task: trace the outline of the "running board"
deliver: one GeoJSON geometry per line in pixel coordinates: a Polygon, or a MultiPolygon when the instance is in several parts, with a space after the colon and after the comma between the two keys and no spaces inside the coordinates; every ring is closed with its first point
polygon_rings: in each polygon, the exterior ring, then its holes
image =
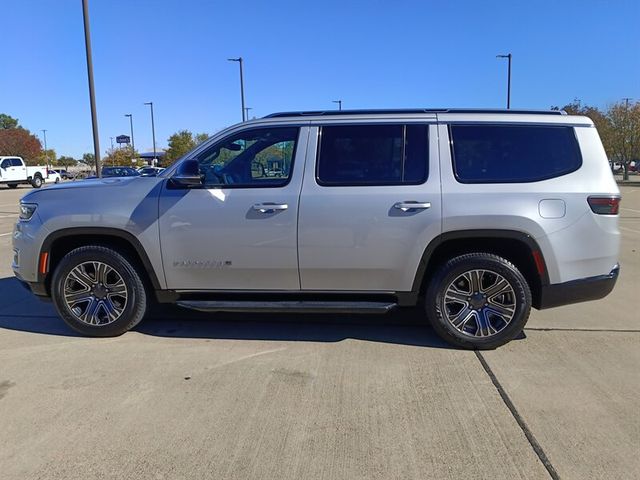
{"type": "Polygon", "coordinates": [[[370,314],[384,314],[397,307],[397,303],[365,301],[359,302],[353,301],[238,301],[178,301],[177,305],[184,308],[206,312],[260,312],[264,313],[275,312],[298,313],[347,313],[370,314]]]}

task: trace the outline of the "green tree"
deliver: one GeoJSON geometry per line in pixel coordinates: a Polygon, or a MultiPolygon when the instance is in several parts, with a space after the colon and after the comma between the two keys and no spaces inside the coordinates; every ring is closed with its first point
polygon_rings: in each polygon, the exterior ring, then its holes
{"type": "Polygon", "coordinates": [[[118,148],[110,149],[106,151],[106,156],[102,160],[102,164],[105,166],[132,166],[133,164],[132,160],[139,156],[138,152],[134,150],[130,147],[124,148],[118,148]]]}
{"type": "Polygon", "coordinates": [[[616,103],[610,106],[607,112],[607,118],[611,126],[609,142],[613,160],[621,163],[624,168],[623,179],[628,181],[628,175],[630,163],[635,160],[637,165],[640,158],[640,102],[631,103],[627,100],[625,101],[616,103]]]}
{"type": "Polygon", "coordinates": [[[195,141],[196,145],[199,145],[205,141],[209,138],[209,134],[205,133],[200,133],[195,136],[195,141]]]}
{"type": "Polygon", "coordinates": [[[18,119],[16,119],[6,114],[2,113],[1,115],[0,113],[0,129],[14,129],[18,128],[18,119]]]}
{"type": "Polygon", "coordinates": [[[47,149],[46,151],[42,149],[42,152],[35,161],[40,165],[55,165],[57,157],[56,153],[54,149],[47,149]]]}
{"type": "Polygon", "coordinates": [[[163,162],[164,166],[169,166],[179,158],[197,146],[196,140],[193,135],[189,130],[181,130],[170,136],[168,140],[168,148],[163,162]]]}
{"type": "Polygon", "coordinates": [[[73,166],[77,165],[78,161],[72,157],[68,156],[60,156],[57,160],[56,164],[67,169],[71,166],[73,166]]]}

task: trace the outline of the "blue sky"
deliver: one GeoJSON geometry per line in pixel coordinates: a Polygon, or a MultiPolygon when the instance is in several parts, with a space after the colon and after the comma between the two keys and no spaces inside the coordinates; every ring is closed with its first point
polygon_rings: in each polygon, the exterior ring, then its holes
{"type": "MultiPolygon", "coordinates": [[[[513,53],[512,108],[547,108],[580,98],[583,102],[603,107],[624,97],[640,98],[640,0],[389,1],[312,1],[89,0],[101,150],[109,148],[109,137],[130,132],[126,113],[133,113],[136,145],[142,152],[152,148],[148,101],[155,102],[157,146],[165,147],[167,136],[180,129],[212,133],[240,120],[238,65],[225,59],[240,55],[245,58],[246,102],[253,116],[262,116],[275,111],[336,108],[331,100],[342,99],[346,108],[439,107],[504,107],[506,87],[506,61],[496,60],[495,54],[513,53]]],[[[0,83],[0,111],[18,118],[23,126],[37,133],[46,127],[48,144],[60,154],[78,157],[93,150],[85,63],[81,0],[4,0],[2,7],[2,43],[0,83]]]]}

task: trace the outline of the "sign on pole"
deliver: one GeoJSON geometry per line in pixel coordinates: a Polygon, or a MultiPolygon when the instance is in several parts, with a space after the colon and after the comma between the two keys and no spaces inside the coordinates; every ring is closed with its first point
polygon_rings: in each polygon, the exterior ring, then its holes
{"type": "Polygon", "coordinates": [[[120,135],[116,137],[116,142],[119,144],[129,144],[131,140],[129,136],[125,135],[120,135]]]}

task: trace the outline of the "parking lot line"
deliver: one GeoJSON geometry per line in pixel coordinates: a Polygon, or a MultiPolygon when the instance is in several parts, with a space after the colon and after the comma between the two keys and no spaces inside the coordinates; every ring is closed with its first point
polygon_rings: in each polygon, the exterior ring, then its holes
{"type": "Polygon", "coordinates": [[[623,207],[619,207],[623,210],[630,211],[638,213],[640,213],[640,210],[629,208],[623,207]]]}
{"type": "Polygon", "coordinates": [[[14,232],[6,232],[8,233],[4,233],[0,234],[0,237],[10,235],[14,232]]]}

